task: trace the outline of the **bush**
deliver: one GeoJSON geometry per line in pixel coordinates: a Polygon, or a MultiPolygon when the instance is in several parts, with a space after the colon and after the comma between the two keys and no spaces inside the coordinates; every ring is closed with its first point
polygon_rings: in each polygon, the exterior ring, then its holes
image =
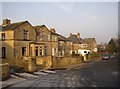
{"type": "Polygon", "coordinates": [[[102,55],[96,52],[92,52],[90,55],[91,58],[96,57],[100,57],[102,55]]]}
{"type": "Polygon", "coordinates": [[[75,52],[72,52],[72,57],[80,57],[80,54],[75,54],[75,52]]]}

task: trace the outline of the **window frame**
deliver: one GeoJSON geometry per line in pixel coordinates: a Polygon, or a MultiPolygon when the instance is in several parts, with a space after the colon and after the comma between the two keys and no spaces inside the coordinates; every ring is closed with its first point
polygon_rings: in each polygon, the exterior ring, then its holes
{"type": "Polygon", "coordinates": [[[26,47],[22,47],[22,56],[26,56],[26,47]]]}
{"type": "Polygon", "coordinates": [[[1,33],[1,39],[4,40],[5,40],[5,33],[1,33]],[[4,35],[3,36],[3,34],[4,34],[4,35]]]}
{"type": "Polygon", "coordinates": [[[6,58],[6,47],[2,47],[2,58],[6,58]]]}
{"type": "Polygon", "coordinates": [[[35,47],[35,56],[38,56],[38,47],[35,47]]]}
{"type": "Polygon", "coordinates": [[[28,31],[26,30],[24,30],[23,34],[23,38],[24,40],[28,40],[28,31]]]}

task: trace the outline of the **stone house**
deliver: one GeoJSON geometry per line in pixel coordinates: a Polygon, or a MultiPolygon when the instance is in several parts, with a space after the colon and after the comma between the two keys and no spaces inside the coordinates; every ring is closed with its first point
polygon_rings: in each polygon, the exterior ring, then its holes
{"type": "Polygon", "coordinates": [[[95,38],[89,38],[84,39],[80,38],[80,33],[79,33],[76,35],[71,33],[70,35],[71,36],[67,38],[57,33],[56,32],[54,28],[53,28],[49,30],[45,25],[41,25],[33,26],[27,21],[18,22],[14,23],[11,23],[11,21],[7,19],[6,19],[4,20],[3,21],[3,25],[0,26],[0,27],[2,30],[0,32],[1,41],[0,41],[2,45],[1,48],[2,54],[1,58],[3,63],[9,63],[10,66],[20,67],[21,68],[29,71],[32,72],[36,70],[36,67],[49,68],[51,68],[52,67],[54,62],[53,60],[54,58],[57,62],[58,61],[57,58],[59,59],[59,57],[68,57],[68,60],[71,55],[73,51],[74,52],[77,54],[79,49],[87,49],[91,50],[91,52],[95,51],[96,45],[96,43],[95,38]]]}
{"type": "Polygon", "coordinates": [[[70,37],[69,35],[68,40],[72,41],[73,43],[73,52],[75,52],[75,54],[78,54],[78,51],[81,47],[81,45],[84,45],[82,38],[80,38],[80,33],[76,34],[78,35],[70,33],[70,37]]]}
{"type": "Polygon", "coordinates": [[[87,49],[91,51],[92,52],[97,52],[97,44],[95,38],[84,38],[83,40],[88,44],[87,49]]]}
{"type": "Polygon", "coordinates": [[[51,68],[52,64],[52,57],[58,57],[58,36],[55,32],[55,29],[50,29],[50,30],[44,25],[37,25],[39,26],[34,26],[35,29],[37,34],[36,36],[37,40],[36,42],[39,43],[44,44],[43,47],[36,47],[40,49],[36,50],[39,52],[36,56],[35,54],[36,58],[36,62],[37,66],[42,66],[43,69],[43,67],[46,68],[51,68]]]}
{"type": "MultiPolygon", "coordinates": [[[[35,42],[36,40],[36,33],[34,28],[28,21],[24,21],[15,23],[11,23],[11,21],[7,19],[6,19],[4,20],[3,21],[3,25],[1,25],[2,30],[1,30],[0,34],[2,45],[1,47],[2,51],[2,62],[5,63],[5,62],[9,63],[10,66],[16,66],[30,70],[28,69],[31,68],[30,67],[26,65],[29,65],[29,63],[25,61],[29,60],[27,59],[32,60],[31,55],[32,50],[31,49],[31,43],[35,42]]],[[[31,71],[33,70],[29,69],[31,70],[31,71]]]]}
{"type": "Polygon", "coordinates": [[[40,25],[38,26],[34,26],[35,30],[36,28],[37,37],[36,35],[37,39],[37,43],[40,42],[40,43],[44,43],[45,44],[45,48],[44,46],[45,50],[42,51],[42,55],[40,56],[51,56],[51,55],[55,57],[58,57],[58,35],[54,32],[50,31],[45,25],[40,25]]]}
{"type": "Polygon", "coordinates": [[[92,52],[96,52],[97,51],[97,47],[95,38],[87,38],[83,39],[80,37],[80,33],[78,31],[77,35],[75,34],[70,33],[70,36],[67,38],[73,42],[73,52],[74,50],[75,54],[78,54],[78,50],[90,50],[92,52]]]}
{"type": "Polygon", "coordinates": [[[58,47],[59,57],[62,57],[71,56],[73,47],[72,42],[65,37],[59,34],[58,35],[58,47]]]}

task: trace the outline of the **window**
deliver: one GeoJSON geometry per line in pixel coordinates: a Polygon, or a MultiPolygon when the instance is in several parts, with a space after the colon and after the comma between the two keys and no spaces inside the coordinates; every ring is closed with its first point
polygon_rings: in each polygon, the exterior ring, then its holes
{"type": "Polygon", "coordinates": [[[47,35],[47,38],[49,42],[50,40],[50,35],[47,35]]]}
{"type": "Polygon", "coordinates": [[[57,41],[57,37],[56,38],[55,36],[54,41],[57,41]]]}
{"type": "Polygon", "coordinates": [[[62,57],[63,55],[63,53],[61,49],[59,52],[59,57],[62,57]]]}
{"type": "Polygon", "coordinates": [[[32,51],[33,50],[31,46],[31,57],[33,53],[32,52],[32,51]]]}
{"type": "Polygon", "coordinates": [[[42,49],[40,49],[40,56],[44,55],[43,54],[42,49]]]}
{"type": "Polygon", "coordinates": [[[38,47],[35,47],[35,55],[38,56],[38,47]]]}
{"type": "Polygon", "coordinates": [[[54,48],[52,48],[52,56],[54,56],[54,48]]]}
{"type": "Polygon", "coordinates": [[[43,54],[42,46],[40,46],[40,56],[44,55],[43,54]]]}
{"type": "Polygon", "coordinates": [[[85,45],[83,44],[81,44],[81,48],[84,48],[85,45]]]}
{"type": "Polygon", "coordinates": [[[42,42],[43,36],[43,34],[41,32],[39,35],[39,38],[42,42]]]}
{"type": "Polygon", "coordinates": [[[6,58],[6,48],[4,47],[2,47],[2,58],[6,58]]]}
{"type": "Polygon", "coordinates": [[[25,31],[24,29],[24,40],[27,40],[28,32],[29,31],[25,31]]]}
{"type": "Polygon", "coordinates": [[[59,57],[63,57],[64,55],[64,50],[59,50],[59,57]]]}
{"type": "Polygon", "coordinates": [[[47,53],[47,47],[45,45],[44,50],[44,54],[46,57],[47,53]]]}
{"type": "Polygon", "coordinates": [[[87,51],[84,51],[84,53],[87,53],[87,51]]]}
{"type": "Polygon", "coordinates": [[[22,47],[22,56],[25,56],[26,54],[26,47],[22,47]]]}
{"type": "Polygon", "coordinates": [[[5,33],[2,33],[2,40],[5,40],[5,33]]]}
{"type": "Polygon", "coordinates": [[[44,32],[42,35],[42,41],[46,41],[46,34],[44,32]]]}

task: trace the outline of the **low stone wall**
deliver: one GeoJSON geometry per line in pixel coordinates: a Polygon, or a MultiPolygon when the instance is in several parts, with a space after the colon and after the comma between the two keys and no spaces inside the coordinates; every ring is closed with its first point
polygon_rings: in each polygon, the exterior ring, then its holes
{"type": "Polygon", "coordinates": [[[52,57],[50,56],[38,56],[40,57],[36,57],[36,64],[37,66],[41,66],[42,68],[47,69],[51,68],[52,62],[52,57]]]}
{"type": "Polygon", "coordinates": [[[74,66],[81,63],[82,62],[82,58],[80,57],[76,58],[68,57],[69,58],[65,57],[60,57],[62,58],[53,58],[53,64],[51,68],[54,69],[68,68],[71,68],[69,67],[74,66]]]}
{"type": "Polygon", "coordinates": [[[9,64],[7,63],[3,63],[5,64],[0,64],[0,69],[1,67],[0,72],[0,79],[2,80],[6,80],[10,77],[9,68],[9,64]]]}
{"type": "Polygon", "coordinates": [[[32,72],[36,71],[36,61],[34,57],[32,57],[26,56],[28,57],[24,57],[21,59],[16,59],[16,66],[17,66],[28,72],[32,72]]]}
{"type": "Polygon", "coordinates": [[[37,65],[42,66],[43,69],[57,69],[68,68],[75,65],[80,64],[82,60],[82,58],[80,57],[75,58],[74,56],[74,58],[70,57],[57,57],[45,56],[47,57],[43,56],[45,57],[36,57],[36,65],[39,66],[37,65]]]}

